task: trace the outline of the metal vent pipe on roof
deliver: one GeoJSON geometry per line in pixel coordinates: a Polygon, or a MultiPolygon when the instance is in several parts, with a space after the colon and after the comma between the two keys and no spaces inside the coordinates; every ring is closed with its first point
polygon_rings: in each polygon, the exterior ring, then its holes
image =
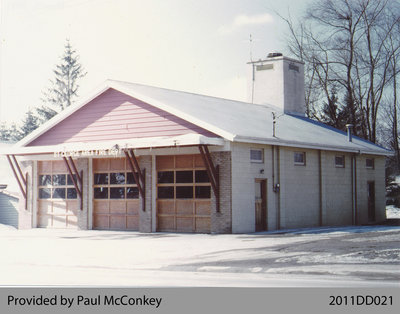
{"type": "Polygon", "coordinates": [[[352,136],[353,124],[346,124],[347,131],[348,141],[351,142],[352,142],[352,136]]]}

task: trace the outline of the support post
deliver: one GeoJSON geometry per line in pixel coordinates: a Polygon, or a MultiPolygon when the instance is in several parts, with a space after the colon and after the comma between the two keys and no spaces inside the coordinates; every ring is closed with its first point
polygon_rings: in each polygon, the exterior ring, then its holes
{"type": "Polygon", "coordinates": [[[125,155],[128,161],[128,164],[134,177],[139,190],[140,195],[143,201],[142,202],[142,210],[145,211],[145,169],[141,170],[137,159],[132,149],[130,149],[129,152],[125,150],[125,155]]]}
{"type": "Polygon", "coordinates": [[[81,171],[80,175],[79,173],[72,158],[70,156],[69,158],[69,162],[64,156],[63,159],[67,168],[69,174],[73,182],[73,184],[75,188],[78,195],[80,207],[80,210],[83,210],[83,192],[82,194],[83,186],[83,180],[82,182],[83,176],[83,171],[81,171]]]}

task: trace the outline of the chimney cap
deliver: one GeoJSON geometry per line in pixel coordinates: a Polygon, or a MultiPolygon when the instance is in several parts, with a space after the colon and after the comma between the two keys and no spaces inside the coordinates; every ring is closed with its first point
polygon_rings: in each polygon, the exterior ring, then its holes
{"type": "Polygon", "coordinates": [[[268,53],[267,58],[271,58],[284,56],[283,55],[283,54],[279,52],[270,52],[272,53],[268,53]]]}

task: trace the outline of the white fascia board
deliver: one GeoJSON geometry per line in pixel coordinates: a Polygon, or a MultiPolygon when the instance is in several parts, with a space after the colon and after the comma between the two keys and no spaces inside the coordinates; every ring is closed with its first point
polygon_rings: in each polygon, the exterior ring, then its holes
{"type": "Polygon", "coordinates": [[[109,84],[110,87],[128,95],[132,97],[140,100],[151,105],[168,112],[193,124],[205,129],[222,137],[232,142],[236,135],[226,131],[204,121],[190,115],[164,103],[160,101],[154,99],[150,97],[136,92],[122,86],[116,82],[111,81],[109,84]]]}
{"type": "Polygon", "coordinates": [[[110,88],[108,82],[106,81],[97,88],[94,92],[83,98],[77,103],[65,109],[61,112],[53,117],[20,141],[16,143],[16,146],[23,147],[27,145],[43,134],[50,129],[75,112],[110,88]]]}
{"type": "Polygon", "coordinates": [[[87,142],[67,143],[58,145],[44,146],[34,146],[24,147],[16,146],[1,150],[0,155],[31,155],[55,153],[77,152],[99,150],[109,150],[114,149],[118,146],[119,149],[135,149],[148,148],[171,147],[190,146],[199,145],[226,146],[226,141],[221,138],[213,138],[204,136],[197,134],[187,134],[182,136],[168,137],[136,138],[132,139],[95,142],[87,142]]]}
{"type": "Polygon", "coordinates": [[[353,153],[362,154],[366,154],[387,156],[391,156],[395,153],[391,151],[384,152],[382,151],[377,151],[361,147],[347,148],[341,146],[329,145],[321,145],[291,141],[287,141],[279,139],[274,140],[274,139],[255,138],[251,138],[236,136],[233,142],[249,143],[260,144],[275,145],[277,146],[292,147],[310,149],[317,149],[331,151],[337,151],[353,153]]]}

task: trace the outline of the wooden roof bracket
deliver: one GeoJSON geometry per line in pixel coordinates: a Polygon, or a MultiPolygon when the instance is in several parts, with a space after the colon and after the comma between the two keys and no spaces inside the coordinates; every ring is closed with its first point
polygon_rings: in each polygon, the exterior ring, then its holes
{"type": "Polygon", "coordinates": [[[125,150],[125,154],[128,161],[128,164],[133,175],[135,179],[135,181],[138,187],[140,195],[142,199],[142,210],[145,211],[145,169],[141,170],[137,159],[133,151],[133,149],[130,149],[129,152],[125,150]]]}
{"type": "Polygon", "coordinates": [[[68,161],[66,157],[62,157],[66,165],[69,174],[72,180],[79,199],[80,209],[81,210],[83,210],[83,195],[82,191],[83,187],[83,170],[79,173],[76,167],[75,163],[71,157],[68,157],[68,161]]]}
{"type": "Polygon", "coordinates": [[[25,174],[25,177],[23,174],[19,165],[19,164],[14,155],[13,156],[12,154],[10,159],[10,155],[6,155],[7,158],[14,175],[16,179],[22,194],[25,200],[25,210],[29,209],[28,208],[27,192],[28,190],[28,173],[25,174]]]}
{"type": "Polygon", "coordinates": [[[214,165],[212,161],[210,153],[207,145],[203,144],[199,145],[199,150],[204,163],[205,164],[207,173],[210,179],[211,185],[215,195],[216,201],[216,211],[220,213],[220,191],[219,170],[219,165],[215,166],[214,165]]]}

